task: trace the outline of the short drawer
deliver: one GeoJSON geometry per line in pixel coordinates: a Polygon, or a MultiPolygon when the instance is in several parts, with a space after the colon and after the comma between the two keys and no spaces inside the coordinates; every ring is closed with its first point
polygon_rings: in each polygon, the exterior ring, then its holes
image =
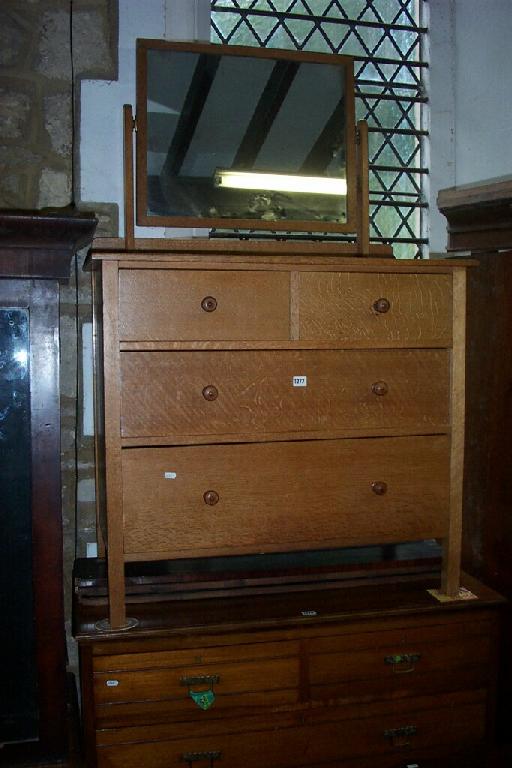
{"type": "Polygon", "coordinates": [[[404,432],[445,430],[449,422],[449,354],[447,350],[427,349],[404,350],[379,349],[375,350],[331,350],[152,352],[126,351],[121,354],[122,389],[122,411],[121,432],[123,437],[183,436],[331,431],[367,431],[395,428],[404,432]]]}
{"type": "MultiPolygon", "coordinates": [[[[282,703],[296,702],[298,683],[298,659],[284,659],[209,666],[194,665],[180,669],[160,668],[145,670],[99,674],[95,676],[95,699],[98,704],[107,703],[161,701],[176,702],[175,710],[192,714],[215,707],[215,711],[231,706],[244,707],[263,703],[264,697],[259,695],[267,691],[293,691],[291,696],[285,693],[282,697],[271,697],[272,705],[278,703],[280,698],[282,703]]],[[[168,713],[172,712],[173,707],[168,707],[168,713]]]]}
{"type": "Polygon", "coordinates": [[[298,699],[299,677],[299,655],[298,642],[279,642],[250,645],[211,647],[151,653],[134,653],[100,657],[94,662],[94,697],[96,708],[96,722],[99,727],[112,727],[137,724],[224,717],[235,711],[247,713],[268,710],[273,707],[296,704],[298,699]]]}
{"type": "Polygon", "coordinates": [[[448,436],[306,441],[164,448],[127,448],[122,451],[123,499],[125,555],[129,558],[161,557],[302,549],[414,540],[445,536],[448,526],[450,443],[448,436]]]}
{"type": "Polygon", "coordinates": [[[452,275],[432,274],[401,274],[385,273],[367,274],[346,272],[316,273],[302,272],[299,276],[299,334],[301,340],[333,340],[371,345],[400,346],[450,346],[452,338],[452,275]]]}
{"type": "Polygon", "coordinates": [[[418,757],[434,746],[439,753],[481,742],[485,731],[485,696],[480,692],[438,698],[428,697],[383,706],[371,705],[365,707],[318,709],[303,715],[277,715],[270,720],[241,718],[231,723],[223,733],[212,723],[202,728],[182,723],[178,729],[171,726],[142,729],[124,729],[109,733],[98,733],[98,768],[117,768],[142,765],[146,768],[166,768],[170,765],[187,763],[202,768],[221,766],[228,768],[292,768],[344,760],[395,756],[396,761],[405,756],[418,757]]]}
{"type": "Polygon", "coordinates": [[[290,326],[289,273],[256,271],[207,271],[152,269],[121,269],[119,275],[119,329],[121,341],[210,340],[289,340],[290,326]]]}
{"type": "Polygon", "coordinates": [[[370,696],[381,698],[401,695],[415,695],[488,686],[491,672],[492,633],[488,621],[469,623],[386,630],[378,632],[327,638],[317,638],[310,643],[310,673],[311,695],[313,699],[343,699],[352,700],[370,696]]]}

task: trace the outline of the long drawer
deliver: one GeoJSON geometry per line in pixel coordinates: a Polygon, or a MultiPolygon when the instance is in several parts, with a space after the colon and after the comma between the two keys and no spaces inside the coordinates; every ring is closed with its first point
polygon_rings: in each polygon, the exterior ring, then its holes
{"type": "Polygon", "coordinates": [[[283,432],[300,432],[308,434],[315,431],[339,430],[366,431],[394,428],[409,432],[445,430],[449,422],[449,354],[447,350],[297,350],[277,351],[125,352],[121,353],[122,403],[121,433],[123,437],[191,436],[283,432]]]}
{"type": "Polygon", "coordinates": [[[170,765],[192,763],[200,768],[221,765],[227,768],[289,768],[323,762],[356,758],[407,754],[413,758],[434,745],[438,753],[454,746],[458,748],[481,742],[485,728],[485,694],[479,691],[432,697],[422,697],[413,700],[340,708],[304,710],[302,714],[283,714],[267,718],[241,718],[230,723],[230,728],[219,732],[218,723],[211,722],[201,727],[197,723],[121,729],[98,733],[98,768],[130,768],[143,765],[147,768],[166,768],[170,765]]]}
{"type": "Polygon", "coordinates": [[[450,441],[447,435],[425,437],[331,440],[158,448],[129,448],[122,451],[124,534],[125,555],[133,559],[159,556],[190,556],[210,554],[275,551],[414,540],[445,536],[448,526],[450,441]]]}

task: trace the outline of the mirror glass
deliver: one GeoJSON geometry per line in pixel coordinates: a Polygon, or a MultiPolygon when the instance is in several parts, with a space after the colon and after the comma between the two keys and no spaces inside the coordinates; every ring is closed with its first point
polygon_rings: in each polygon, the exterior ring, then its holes
{"type": "Polygon", "coordinates": [[[352,193],[354,116],[351,62],[346,57],[219,45],[171,43],[138,40],[137,173],[137,222],[145,225],[238,227],[338,231],[350,231],[349,201],[352,193]]]}

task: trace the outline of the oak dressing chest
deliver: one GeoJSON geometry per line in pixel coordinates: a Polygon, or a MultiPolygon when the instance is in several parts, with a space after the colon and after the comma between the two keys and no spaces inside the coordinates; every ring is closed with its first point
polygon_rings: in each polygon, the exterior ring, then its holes
{"type": "Polygon", "coordinates": [[[465,263],[448,261],[397,261],[376,254],[373,258],[352,258],[349,246],[313,244],[231,243],[176,240],[159,250],[142,243],[140,249],[118,250],[108,243],[91,254],[95,287],[99,437],[99,515],[108,557],[111,627],[125,624],[124,562],[292,551],[434,539],[443,540],[443,591],[453,596],[458,591],[464,415],[465,263]]]}

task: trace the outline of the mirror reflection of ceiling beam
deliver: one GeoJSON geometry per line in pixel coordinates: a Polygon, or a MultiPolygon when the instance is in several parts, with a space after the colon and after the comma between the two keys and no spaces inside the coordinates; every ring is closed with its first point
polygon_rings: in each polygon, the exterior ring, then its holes
{"type": "Polygon", "coordinates": [[[345,151],[345,112],[344,99],[341,99],[335,108],[304,161],[300,169],[300,174],[320,174],[326,170],[338,153],[343,152],[343,158],[338,157],[337,167],[342,167],[343,163],[345,151]]]}
{"type": "Polygon", "coordinates": [[[275,118],[288,92],[299,69],[299,63],[287,61],[277,61],[262,93],[250,122],[234,159],[232,167],[238,169],[252,168],[260,150],[273,124],[275,118]]]}
{"type": "Polygon", "coordinates": [[[178,175],[191,142],[205,103],[214,80],[221,57],[200,55],[194,72],[174,135],[168,151],[164,167],[164,173],[173,176],[178,175]]]}

